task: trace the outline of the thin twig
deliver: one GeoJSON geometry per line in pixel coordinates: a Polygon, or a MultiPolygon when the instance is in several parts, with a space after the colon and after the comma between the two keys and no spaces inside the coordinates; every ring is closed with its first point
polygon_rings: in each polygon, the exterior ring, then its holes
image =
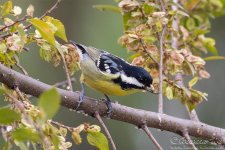
{"type": "MultiPolygon", "coordinates": [[[[146,51],[147,52],[147,48],[142,39],[140,39],[140,42],[145,52],[146,51]]],[[[149,53],[147,53],[150,58],[155,62],[153,63],[156,63],[159,67],[159,63],[154,59],[156,58],[152,57],[149,53]]]]}
{"type": "MultiPolygon", "coordinates": [[[[178,48],[178,38],[176,37],[177,36],[172,34],[172,44],[171,45],[173,49],[177,50],[178,48]]],[[[173,29],[178,31],[178,25],[180,21],[178,17],[176,16],[175,15],[172,23],[172,25],[173,29]]],[[[177,9],[178,9],[176,5],[172,5],[172,10],[177,11],[177,9]]],[[[178,0],[173,0],[174,3],[178,3],[178,0]]]]}
{"type": "MultiPolygon", "coordinates": [[[[68,87],[66,89],[70,91],[73,91],[72,83],[71,80],[68,68],[67,67],[66,62],[64,56],[60,56],[62,57],[63,64],[64,68],[63,66],[64,70],[64,71],[66,75],[68,87]]],[[[62,55],[63,55],[63,54],[62,53],[62,55]]]]}
{"type": "MultiPolygon", "coordinates": [[[[66,85],[67,85],[68,80],[67,82],[67,80],[64,81],[55,83],[53,86],[58,87],[62,87],[66,85]]],[[[74,76],[72,79],[71,77],[71,81],[72,83],[76,82],[76,80],[74,76]]]]}
{"type": "Polygon", "coordinates": [[[62,127],[72,132],[73,131],[73,127],[71,127],[67,126],[55,121],[49,120],[48,120],[50,123],[58,127],[62,127]]]}
{"type": "Polygon", "coordinates": [[[96,118],[103,128],[106,134],[108,139],[110,142],[112,146],[112,149],[115,150],[116,150],[116,147],[114,142],[109,131],[108,130],[101,117],[99,113],[98,113],[96,110],[95,115],[96,118]]]}
{"type": "MultiPolygon", "coordinates": [[[[163,45],[164,37],[166,32],[167,26],[165,25],[163,25],[163,27],[160,37],[159,45],[160,49],[160,56],[159,71],[159,93],[158,102],[159,100],[158,105],[158,111],[159,113],[163,113],[163,56],[164,54],[163,49],[163,45]]],[[[164,2],[163,0],[160,0],[161,10],[165,12],[166,12],[164,2]]]]}
{"type": "Polygon", "coordinates": [[[190,113],[190,111],[187,105],[185,104],[186,109],[189,115],[189,118],[193,121],[200,121],[197,114],[196,110],[194,108],[190,113]]]}
{"type": "Polygon", "coordinates": [[[5,29],[15,25],[17,23],[25,21],[27,18],[27,16],[25,16],[22,18],[17,20],[11,24],[3,26],[4,27],[0,28],[0,31],[3,31],[5,29]]]}
{"type": "MultiPolygon", "coordinates": [[[[52,85],[52,86],[60,88],[66,88],[64,86],[68,85],[67,82],[67,80],[64,81],[60,82],[58,82],[56,83],[52,85]]],[[[74,76],[72,79],[71,77],[71,81],[72,83],[76,82],[76,80],[74,76]]],[[[31,95],[26,96],[30,99],[31,98],[33,98],[33,96],[31,95]]]]}
{"type": "Polygon", "coordinates": [[[146,125],[142,125],[141,127],[144,132],[146,133],[149,138],[154,144],[157,148],[159,150],[163,150],[163,149],[154,137],[146,125]]]}
{"type": "Polygon", "coordinates": [[[166,26],[163,26],[163,28],[160,38],[160,56],[159,71],[159,93],[158,102],[159,100],[158,107],[158,111],[159,113],[163,113],[163,52],[164,54],[163,49],[163,43],[164,37],[166,30],[166,26]]]}
{"type": "Polygon", "coordinates": [[[166,12],[164,0],[159,0],[161,9],[163,12],[166,12]]]}
{"type": "Polygon", "coordinates": [[[19,96],[19,98],[23,101],[25,101],[26,100],[22,93],[19,89],[17,85],[15,88],[15,90],[19,96]]]}
{"type": "Polygon", "coordinates": [[[28,76],[28,74],[26,70],[18,63],[14,64],[23,72],[23,74],[28,76]]]}
{"type": "Polygon", "coordinates": [[[193,150],[197,150],[197,149],[189,135],[187,130],[185,130],[187,129],[183,130],[183,135],[184,137],[192,148],[193,150]]]}

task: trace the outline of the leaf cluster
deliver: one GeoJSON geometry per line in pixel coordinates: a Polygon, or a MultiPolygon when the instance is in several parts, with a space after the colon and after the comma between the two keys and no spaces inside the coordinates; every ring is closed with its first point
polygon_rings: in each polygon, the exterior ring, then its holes
{"type": "MultiPolygon", "coordinates": [[[[165,11],[162,10],[159,1],[148,1],[126,0],[121,0],[118,4],[118,12],[122,14],[124,27],[124,34],[119,38],[118,42],[134,55],[129,58],[132,59],[132,64],[145,68],[151,75],[154,79],[154,86],[157,90],[159,86],[159,61],[160,57],[159,44],[160,37],[163,27],[167,26],[165,37],[163,43],[163,93],[169,100],[176,99],[180,100],[183,103],[188,105],[190,111],[193,109],[206,98],[207,94],[192,88],[199,80],[210,78],[210,74],[205,70],[206,60],[211,60],[224,59],[224,56],[219,56],[216,48],[214,39],[206,36],[210,29],[210,18],[223,14],[224,5],[222,0],[210,1],[201,1],[197,0],[183,1],[179,1],[176,4],[169,0],[165,0],[165,11]],[[183,81],[177,81],[177,75],[180,74],[185,77],[189,76],[193,78],[189,83],[183,83],[183,81]],[[203,59],[204,55],[212,55],[204,58],[203,59]]],[[[98,9],[111,11],[112,7],[102,5],[98,5],[98,9]]]]}
{"type": "MultiPolygon", "coordinates": [[[[4,141],[2,148],[9,150],[16,146],[23,150],[34,149],[40,148],[50,150],[65,150],[71,147],[72,143],[66,141],[67,132],[71,133],[71,137],[76,144],[81,144],[82,140],[80,134],[83,132],[87,137],[89,144],[94,146],[101,150],[107,150],[109,149],[107,137],[100,131],[100,127],[96,125],[91,125],[87,123],[82,124],[77,127],[69,127],[51,120],[57,112],[60,106],[60,101],[61,97],[55,88],[46,91],[39,97],[37,106],[33,105],[27,95],[19,91],[19,89],[15,90],[10,90],[2,84],[1,89],[1,94],[4,94],[5,98],[9,105],[0,108],[0,126],[4,141]]],[[[74,46],[67,44],[67,39],[65,29],[63,23],[59,20],[46,15],[50,12],[49,10],[40,18],[32,16],[35,10],[33,5],[29,5],[26,10],[26,16],[21,16],[23,10],[18,6],[13,6],[13,2],[10,0],[0,4],[1,6],[0,12],[1,12],[2,25],[0,25],[0,63],[10,67],[19,66],[19,54],[28,50],[28,47],[32,42],[40,47],[40,57],[47,62],[51,62],[55,66],[59,66],[62,60],[68,69],[71,76],[78,68],[78,64],[79,58],[74,46]],[[29,30],[33,28],[36,30],[29,30]]],[[[55,4],[51,10],[56,7],[55,4]]]]}

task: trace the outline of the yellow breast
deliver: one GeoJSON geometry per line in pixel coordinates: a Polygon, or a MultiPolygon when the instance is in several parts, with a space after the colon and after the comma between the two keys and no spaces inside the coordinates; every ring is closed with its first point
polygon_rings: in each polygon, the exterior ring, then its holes
{"type": "Polygon", "coordinates": [[[96,80],[90,79],[90,78],[86,76],[82,76],[81,79],[82,80],[86,83],[85,84],[94,89],[104,94],[110,95],[123,96],[135,93],[141,90],[133,89],[123,90],[119,85],[115,84],[112,82],[106,80],[102,81],[104,80],[100,80],[94,79],[96,80]]]}

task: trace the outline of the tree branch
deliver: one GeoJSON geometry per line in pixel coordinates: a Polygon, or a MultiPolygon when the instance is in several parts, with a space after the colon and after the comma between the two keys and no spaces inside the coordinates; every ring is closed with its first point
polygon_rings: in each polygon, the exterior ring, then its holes
{"type": "MultiPolygon", "coordinates": [[[[61,88],[66,87],[67,84],[68,86],[68,81],[66,80],[64,81],[58,82],[53,85],[53,86],[61,88]]],[[[71,77],[71,83],[77,82],[76,81],[75,77],[74,76],[72,79],[71,77]]]]}
{"type": "Polygon", "coordinates": [[[150,140],[154,143],[158,150],[164,150],[162,148],[152,134],[146,125],[142,125],[142,127],[141,127],[143,131],[147,134],[150,140]]]}
{"type": "MultiPolygon", "coordinates": [[[[158,104],[158,111],[159,113],[163,113],[163,54],[164,56],[163,45],[164,37],[166,32],[167,26],[165,25],[163,25],[163,28],[161,34],[159,38],[159,43],[160,55],[159,70],[159,89],[158,104]]],[[[161,7],[161,11],[166,12],[166,11],[165,7],[164,2],[163,0],[159,0],[161,7]]]]}
{"type": "Polygon", "coordinates": [[[159,113],[163,113],[163,45],[164,35],[166,31],[166,26],[164,26],[162,32],[160,36],[160,56],[159,71],[159,94],[158,103],[159,101],[158,106],[158,111],[159,113]]]}
{"type": "Polygon", "coordinates": [[[67,85],[66,89],[70,91],[73,91],[73,88],[71,79],[68,68],[66,64],[66,62],[64,56],[61,56],[63,63],[63,67],[67,80],[67,85]]]}
{"type": "MultiPolygon", "coordinates": [[[[112,103],[113,112],[112,112],[111,119],[129,123],[137,126],[141,126],[144,122],[149,127],[155,128],[172,132],[182,135],[184,129],[186,129],[190,136],[193,136],[206,139],[212,141],[216,142],[225,146],[225,129],[220,128],[216,127],[200,122],[194,122],[190,120],[177,118],[169,115],[152,112],[133,108],[121,105],[117,103],[112,103]]],[[[9,87],[13,87],[16,85],[23,92],[37,97],[43,92],[51,88],[52,86],[36,80],[30,77],[24,75],[4,66],[4,65],[0,64],[0,81],[9,87]]],[[[92,117],[97,110],[101,116],[107,115],[107,108],[104,102],[88,97],[84,97],[84,101],[81,105],[78,110],[83,110],[85,114],[87,114],[92,117]]],[[[61,96],[62,102],[61,100],[61,105],[70,109],[76,108],[79,100],[79,92],[72,92],[57,88],[57,89],[61,96]]]]}
{"type": "Polygon", "coordinates": [[[186,129],[185,131],[184,129],[183,134],[184,137],[192,148],[193,150],[197,150],[197,149],[189,135],[186,129]]]}

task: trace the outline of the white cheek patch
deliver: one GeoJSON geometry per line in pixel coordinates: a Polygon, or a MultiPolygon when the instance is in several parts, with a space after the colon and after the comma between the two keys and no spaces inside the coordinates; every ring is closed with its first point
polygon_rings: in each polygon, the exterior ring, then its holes
{"type": "Polygon", "coordinates": [[[121,74],[121,79],[123,82],[127,82],[126,83],[135,85],[139,87],[143,87],[145,86],[136,79],[132,77],[129,77],[123,74],[121,74]]]}

